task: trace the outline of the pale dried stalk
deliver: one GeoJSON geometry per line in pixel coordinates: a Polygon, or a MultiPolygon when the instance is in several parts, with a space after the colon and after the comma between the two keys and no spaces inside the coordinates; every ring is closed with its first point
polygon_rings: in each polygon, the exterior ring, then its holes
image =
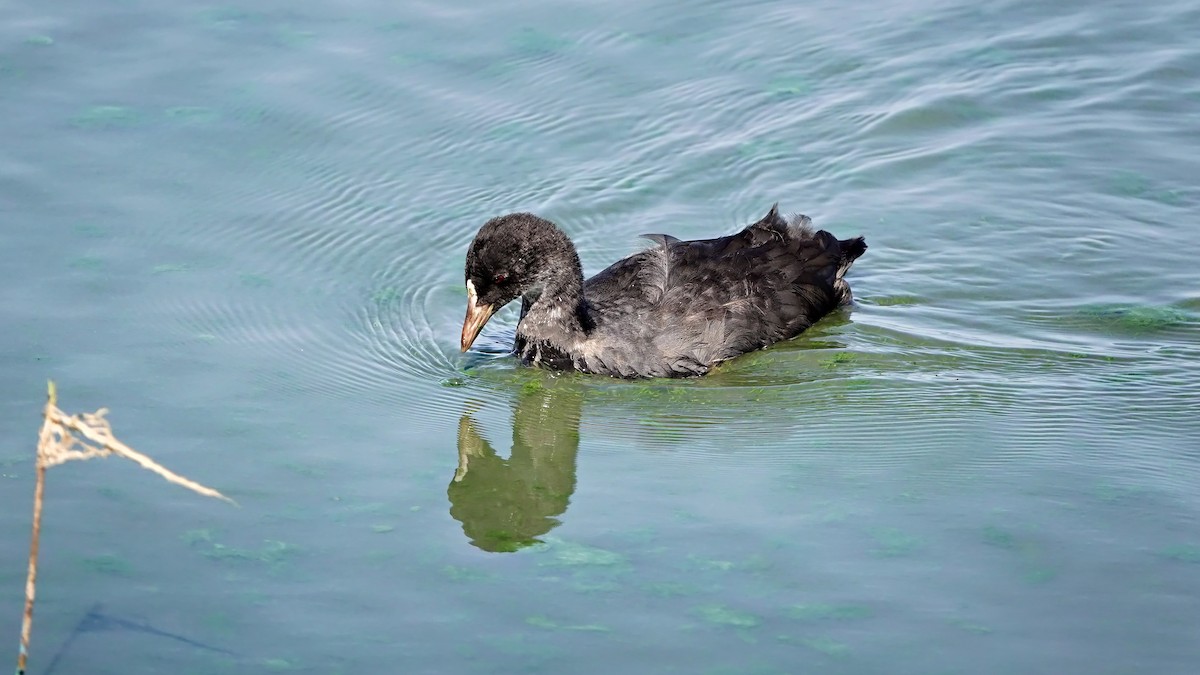
{"type": "Polygon", "coordinates": [[[56,407],[56,386],[52,380],[48,385],[49,394],[44,413],[44,421],[39,433],[32,531],[26,590],[26,596],[17,669],[17,675],[24,675],[30,642],[34,602],[36,593],[37,563],[44,492],[45,473],[48,468],[73,460],[85,460],[114,454],[131,460],[168,481],[204,495],[236,504],[233,500],[215,490],[172,472],[146,456],[128,447],[113,436],[110,424],[104,417],[109,410],[102,408],[96,412],[72,416],[67,415],[56,407]],[[72,432],[79,434],[83,439],[77,438],[72,432]]]}
{"type": "Polygon", "coordinates": [[[72,460],[82,460],[114,454],[130,459],[144,468],[157,474],[169,482],[185,487],[202,495],[220,499],[230,503],[237,503],[217,491],[170,471],[146,456],[128,447],[113,436],[110,424],[104,417],[109,411],[104,407],[94,413],[68,416],[56,407],[49,406],[46,413],[47,422],[52,424],[53,443],[45,447],[39,447],[39,462],[43,462],[47,468],[72,460]],[[69,431],[74,431],[95,445],[89,445],[71,435],[69,431]]]}
{"type": "Polygon", "coordinates": [[[42,460],[41,448],[53,443],[53,427],[49,412],[56,407],[56,387],[52,381],[48,385],[49,393],[44,415],[44,421],[39,433],[39,451],[35,469],[36,475],[31,541],[27,575],[25,604],[23,614],[17,670],[17,675],[25,675],[26,664],[31,637],[31,633],[34,603],[36,592],[37,562],[40,542],[40,530],[43,505],[46,465],[42,460]]]}

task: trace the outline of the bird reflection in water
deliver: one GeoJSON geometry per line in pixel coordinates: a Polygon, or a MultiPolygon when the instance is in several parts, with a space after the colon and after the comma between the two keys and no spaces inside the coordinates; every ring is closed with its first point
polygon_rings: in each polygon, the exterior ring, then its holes
{"type": "Polygon", "coordinates": [[[512,552],[539,542],[538,538],[560,524],[559,516],[564,513],[575,488],[576,457],[579,443],[579,425],[583,391],[576,383],[547,377],[521,389],[514,404],[511,455],[504,460],[479,433],[478,424],[469,411],[460,418],[458,433],[458,467],[448,489],[451,516],[461,523],[465,534],[474,546],[489,552],[512,552]]]}

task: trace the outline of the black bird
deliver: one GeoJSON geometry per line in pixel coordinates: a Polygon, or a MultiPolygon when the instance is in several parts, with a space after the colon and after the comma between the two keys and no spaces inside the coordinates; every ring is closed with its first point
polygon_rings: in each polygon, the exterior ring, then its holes
{"type": "Polygon", "coordinates": [[[645,235],[657,245],[621,260],[586,281],[574,244],[555,224],[527,212],[492,218],[481,227],[467,253],[465,269],[468,304],[461,337],[461,348],[465,353],[494,312],[519,297],[523,300],[514,350],[524,363],[624,378],[702,376],[717,363],[798,335],[827,313],[851,300],[851,289],[843,277],[852,264],[867,248],[862,237],[840,240],[826,231],[813,231],[808,216],[796,216],[789,222],[779,215],[776,204],[762,219],[736,234],[714,239],[683,241],[665,234],[645,235]]]}

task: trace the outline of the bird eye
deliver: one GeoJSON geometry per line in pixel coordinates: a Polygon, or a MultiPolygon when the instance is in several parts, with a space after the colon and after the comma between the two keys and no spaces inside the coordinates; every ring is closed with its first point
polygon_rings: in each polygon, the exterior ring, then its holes
{"type": "Polygon", "coordinates": [[[496,273],[493,277],[493,281],[497,284],[501,284],[505,282],[508,278],[508,274],[503,272],[499,272],[501,273],[496,273]]]}

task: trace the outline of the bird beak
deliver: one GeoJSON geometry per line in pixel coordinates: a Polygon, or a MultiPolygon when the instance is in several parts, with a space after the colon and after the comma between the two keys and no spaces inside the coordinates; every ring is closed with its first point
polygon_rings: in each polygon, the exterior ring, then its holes
{"type": "Polygon", "coordinates": [[[484,326],[496,310],[492,305],[479,305],[473,282],[467,281],[468,301],[461,337],[461,351],[466,352],[473,343],[484,326]]]}

